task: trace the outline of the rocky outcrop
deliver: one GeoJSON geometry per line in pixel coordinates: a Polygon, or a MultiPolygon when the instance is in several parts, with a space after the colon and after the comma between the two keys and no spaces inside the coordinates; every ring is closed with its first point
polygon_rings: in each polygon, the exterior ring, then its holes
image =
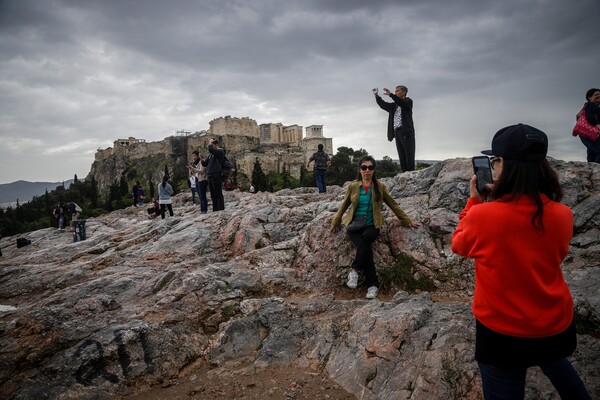
{"type": "MultiPolygon", "coordinates": [[[[255,194],[227,192],[225,211],[201,215],[187,193],[175,197],[175,217],[150,221],[144,211],[131,207],[87,221],[87,241],[73,243],[70,234],[46,228],[26,235],[33,243],[17,250],[14,237],[0,239],[0,346],[0,397],[11,399],[90,399],[126,396],[150,385],[166,384],[201,366],[222,367],[237,359],[248,358],[256,367],[287,366],[311,368],[327,376],[360,399],[481,399],[479,375],[474,360],[474,322],[470,310],[473,281],[473,263],[451,253],[450,239],[468,195],[470,160],[456,159],[384,180],[391,193],[421,227],[415,230],[402,230],[390,210],[385,212],[386,223],[375,246],[377,267],[386,286],[377,301],[364,300],[365,289],[350,290],[342,286],[354,251],[344,234],[328,231],[345,189],[331,186],[325,196],[310,188],[255,194]]],[[[579,347],[572,360],[594,397],[599,397],[600,325],[600,167],[592,164],[553,161],[565,190],[565,201],[575,212],[575,235],[563,270],[576,302],[579,347]]],[[[528,375],[527,398],[558,398],[547,379],[535,368],[528,375]]]]}

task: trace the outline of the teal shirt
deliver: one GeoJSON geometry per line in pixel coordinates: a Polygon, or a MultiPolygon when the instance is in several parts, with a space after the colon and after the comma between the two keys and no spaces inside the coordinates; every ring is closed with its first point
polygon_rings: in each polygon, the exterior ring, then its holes
{"type": "Polygon", "coordinates": [[[367,194],[363,186],[361,184],[359,195],[359,199],[355,215],[363,216],[367,216],[366,226],[374,225],[373,218],[372,196],[372,192],[373,188],[369,188],[369,194],[367,194]]]}

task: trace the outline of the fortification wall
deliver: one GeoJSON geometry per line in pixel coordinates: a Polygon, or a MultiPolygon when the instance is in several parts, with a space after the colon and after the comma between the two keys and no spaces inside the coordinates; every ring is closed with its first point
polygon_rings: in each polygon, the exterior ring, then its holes
{"type": "Polygon", "coordinates": [[[250,118],[246,117],[240,118],[227,116],[225,117],[220,117],[210,121],[209,133],[212,135],[218,135],[223,136],[227,135],[242,136],[247,136],[255,138],[260,138],[260,131],[257,122],[250,118]]]}

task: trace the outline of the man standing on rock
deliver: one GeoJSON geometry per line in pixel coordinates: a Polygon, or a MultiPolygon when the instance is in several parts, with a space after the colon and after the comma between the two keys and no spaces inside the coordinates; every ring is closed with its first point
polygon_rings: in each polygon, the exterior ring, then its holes
{"type": "Polygon", "coordinates": [[[208,146],[209,156],[206,160],[202,160],[201,163],[206,169],[206,174],[208,182],[209,191],[211,196],[213,207],[213,211],[217,211],[224,210],[224,199],[222,191],[222,165],[224,161],[225,155],[224,151],[219,148],[219,142],[215,139],[210,139],[208,146]]]}
{"type": "Polygon", "coordinates": [[[413,121],[413,100],[407,97],[408,90],[406,86],[400,85],[395,87],[395,94],[391,93],[389,89],[384,88],[384,94],[390,97],[394,101],[391,103],[386,102],[378,95],[378,89],[373,89],[377,104],[389,114],[388,119],[387,135],[389,141],[396,140],[396,146],[401,166],[403,172],[415,170],[415,131],[413,121]]]}
{"type": "Polygon", "coordinates": [[[327,169],[331,162],[329,156],[324,152],[323,148],[323,144],[318,144],[318,151],[313,154],[309,159],[307,164],[307,168],[309,168],[312,161],[314,161],[314,174],[316,182],[317,187],[320,193],[326,193],[326,177],[327,169]]]}

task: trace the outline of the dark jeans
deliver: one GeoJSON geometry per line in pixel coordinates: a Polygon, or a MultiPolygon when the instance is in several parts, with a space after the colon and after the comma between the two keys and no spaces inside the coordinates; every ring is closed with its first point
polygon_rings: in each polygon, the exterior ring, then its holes
{"type": "Polygon", "coordinates": [[[208,207],[207,192],[208,186],[208,182],[207,180],[197,181],[197,188],[200,200],[200,204],[201,212],[207,212],[208,207]]]}
{"type": "Polygon", "coordinates": [[[315,169],[314,172],[316,183],[319,193],[326,193],[326,178],[327,170],[323,169],[315,169]]]}
{"type": "Polygon", "coordinates": [[[197,192],[197,188],[191,187],[193,188],[189,188],[191,189],[192,199],[192,203],[195,204],[195,196],[197,192]]]}
{"type": "Polygon", "coordinates": [[[165,217],[165,209],[166,207],[169,211],[169,215],[171,216],[175,215],[173,213],[172,204],[160,204],[160,208],[161,218],[164,219],[165,217]]]}
{"type": "MultiPolygon", "coordinates": [[[[515,368],[492,366],[478,362],[479,367],[482,380],[482,384],[485,400],[519,400],[524,399],[525,391],[525,384],[527,369],[526,367],[513,367],[515,368]]],[[[560,395],[561,399],[571,399],[575,400],[584,399],[592,400],[583,383],[569,361],[565,358],[550,364],[540,366],[541,370],[549,379],[560,395]]]]}
{"type": "Polygon", "coordinates": [[[415,136],[413,132],[406,133],[402,127],[394,130],[396,146],[401,166],[403,172],[415,170],[415,136]]]}
{"type": "Polygon", "coordinates": [[[595,141],[592,141],[586,138],[580,137],[581,142],[586,146],[587,150],[587,161],[590,162],[600,163],[600,138],[595,141]]]}
{"type": "Polygon", "coordinates": [[[222,191],[222,181],[220,175],[213,175],[208,177],[208,186],[213,206],[213,211],[217,211],[224,210],[224,199],[222,191]]]}
{"type": "Polygon", "coordinates": [[[372,244],[379,235],[379,229],[376,229],[372,224],[359,232],[348,233],[350,240],[357,246],[356,256],[351,265],[352,268],[363,272],[365,278],[365,282],[368,287],[374,286],[379,287],[379,283],[373,258],[372,244]]]}

